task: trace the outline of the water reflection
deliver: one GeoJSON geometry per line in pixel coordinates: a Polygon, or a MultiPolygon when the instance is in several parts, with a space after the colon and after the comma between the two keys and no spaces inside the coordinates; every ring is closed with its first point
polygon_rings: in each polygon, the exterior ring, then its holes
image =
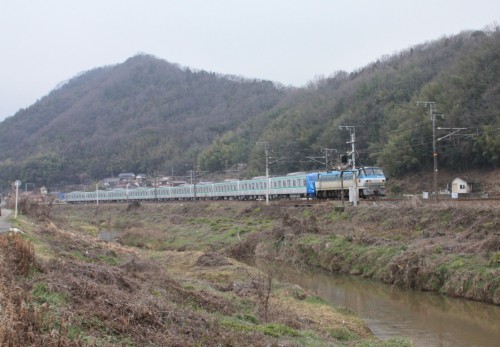
{"type": "Polygon", "coordinates": [[[304,288],[315,293],[338,306],[348,307],[356,312],[368,325],[376,336],[384,339],[396,336],[405,336],[411,338],[416,346],[461,346],[465,347],[478,346],[500,346],[500,307],[461,299],[455,299],[432,293],[418,292],[397,288],[377,282],[357,277],[333,274],[315,270],[300,270],[280,264],[272,265],[274,274],[277,268],[286,281],[298,284],[304,288]]]}
{"type": "Polygon", "coordinates": [[[99,240],[105,241],[108,242],[116,242],[120,236],[118,231],[114,230],[100,230],[98,236],[99,240]]]}

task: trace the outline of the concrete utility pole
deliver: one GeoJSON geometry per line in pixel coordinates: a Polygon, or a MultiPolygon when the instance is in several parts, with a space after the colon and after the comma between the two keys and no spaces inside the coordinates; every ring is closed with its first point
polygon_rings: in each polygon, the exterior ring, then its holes
{"type": "Polygon", "coordinates": [[[436,108],[436,102],[424,101],[417,101],[417,106],[423,105],[425,107],[429,106],[429,110],[430,118],[432,122],[432,135],[433,157],[434,170],[433,179],[433,186],[436,203],[439,201],[439,197],[437,185],[438,171],[438,167],[437,156],[438,156],[436,148],[436,129],[435,125],[436,113],[435,114],[436,108]]]}
{"type": "Polygon", "coordinates": [[[350,133],[351,140],[348,142],[345,143],[350,144],[351,144],[351,160],[352,170],[356,169],[355,168],[355,126],[339,126],[339,129],[342,130],[348,130],[350,133]]]}
{"type": "Polygon", "coordinates": [[[21,181],[20,180],[16,180],[15,183],[16,190],[15,203],[15,217],[14,217],[16,220],[18,213],[18,198],[19,186],[21,185],[21,181]]]}
{"type": "Polygon", "coordinates": [[[192,188],[193,194],[193,198],[195,202],[197,198],[196,195],[196,175],[195,164],[193,164],[193,169],[191,170],[189,170],[190,176],[190,181],[192,188]]]}
{"type": "Polygon", "coordinates": [[[269,205],[269,193],[270,189],[269,184],[269,146],[268,142],[259,142],[256,144],[260,144],[264,145],[265,156],[266,174],[266,205],[269,205]]]}
{"type": "Polygon", "coordinates": [[[153,172],[154,176],[154,191],[155,199],[155,203],[158,203],[157,190],[157,175],[156,171],[153,172]]]}
{"type": "Polygon", "coordinates": [[[359,191],[358,193],[357,176],[355,172],[356,163],[355,159],[355,126],[339,126],[340,131],[341,130],[348,130],[350,133],[351,140],[345,143],[349,144],[351,144],[351,163],[353,175],[354,185],[353,183],[354,188],[353,205],[357,206],[359,191]]]}

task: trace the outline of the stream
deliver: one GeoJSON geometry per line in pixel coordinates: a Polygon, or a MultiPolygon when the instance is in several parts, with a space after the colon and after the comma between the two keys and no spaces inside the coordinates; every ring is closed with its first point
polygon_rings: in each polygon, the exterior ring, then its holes
{"type": "MultiPolygon", "coordinates": [[[[500,306],[491,305],[467,300],[447,297],[439,294],[402,289],[378,282],[349,275],[332,274],[325,271],[310,269],[300,270],[281,264],[274,264],[274,271],[279,270],[283,280],[296,284],[323,298],[336,306],[347,307],[356,312],[359,317],[363,319],[377,337],[384,339],[396,336],[402,336],[410,338],[416,346],[463,347],[479,346],[484,347],[500,346],[500,306]]],[[[269,264],[262,268],[268,268],[269,264]]]]}

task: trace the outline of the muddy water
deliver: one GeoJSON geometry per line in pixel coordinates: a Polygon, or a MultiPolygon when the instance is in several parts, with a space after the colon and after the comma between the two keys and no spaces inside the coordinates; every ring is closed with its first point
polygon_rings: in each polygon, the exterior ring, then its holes
{"type": "Polygon", "coordinates": [[[120,235],[118,231],[114,230],[100,230],[98,236],[99,240],[105,241],[108,242],[116,242],[120,235]]]}
{"type": "Polygon", "coordinates": [[[385,339],[395,336],[403,336],[408,337],[414,342],[415,346],[464,347],[479,346],[483,347],[494,346],[500,346],[500,307],[461,299],[448,298],[437,294],[419,292],[401,289],[369,280],[351,276],[335,275],[324,272],[312,270],[304,270],[298,271],[292,268],[284,267],[280,263],[279,271],[287,282],[295,283],[317,294],[337,306],[343,306],[352,309],[365,321],[376,336],[385,339]]]}

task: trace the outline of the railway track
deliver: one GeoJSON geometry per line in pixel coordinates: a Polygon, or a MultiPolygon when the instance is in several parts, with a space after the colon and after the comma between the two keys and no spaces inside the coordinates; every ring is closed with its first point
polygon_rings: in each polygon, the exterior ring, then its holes
{"type": "MultiPolygon", "coordinates": [[[[334,204],[337,206],[351,206],[348,200],[344,201],[344,205],[341,205],[341,200],[280,200],[278,201],[271,201],[270,204],[275,205],[291,207],[302,207],[313,206],[323,204],[334,204]]],[[[390,203],[395,204],[413,202],[417,202],[427,204],[436,204],[436,201],[433,199],[422,199],[416,196],[411,197],[389,198],[381,197],[374,199],[359,200],[358,205],[371,205],[379,203],[390,203]]],[[[472,204],[487,204],[498,205],[500,208],[500,197],[490,197],[488,198],[460,198],[456,199],[446,198],[441,198],[437,203],[438,204],[449,204],[451,203],[463,205],[472,204]]]]}

